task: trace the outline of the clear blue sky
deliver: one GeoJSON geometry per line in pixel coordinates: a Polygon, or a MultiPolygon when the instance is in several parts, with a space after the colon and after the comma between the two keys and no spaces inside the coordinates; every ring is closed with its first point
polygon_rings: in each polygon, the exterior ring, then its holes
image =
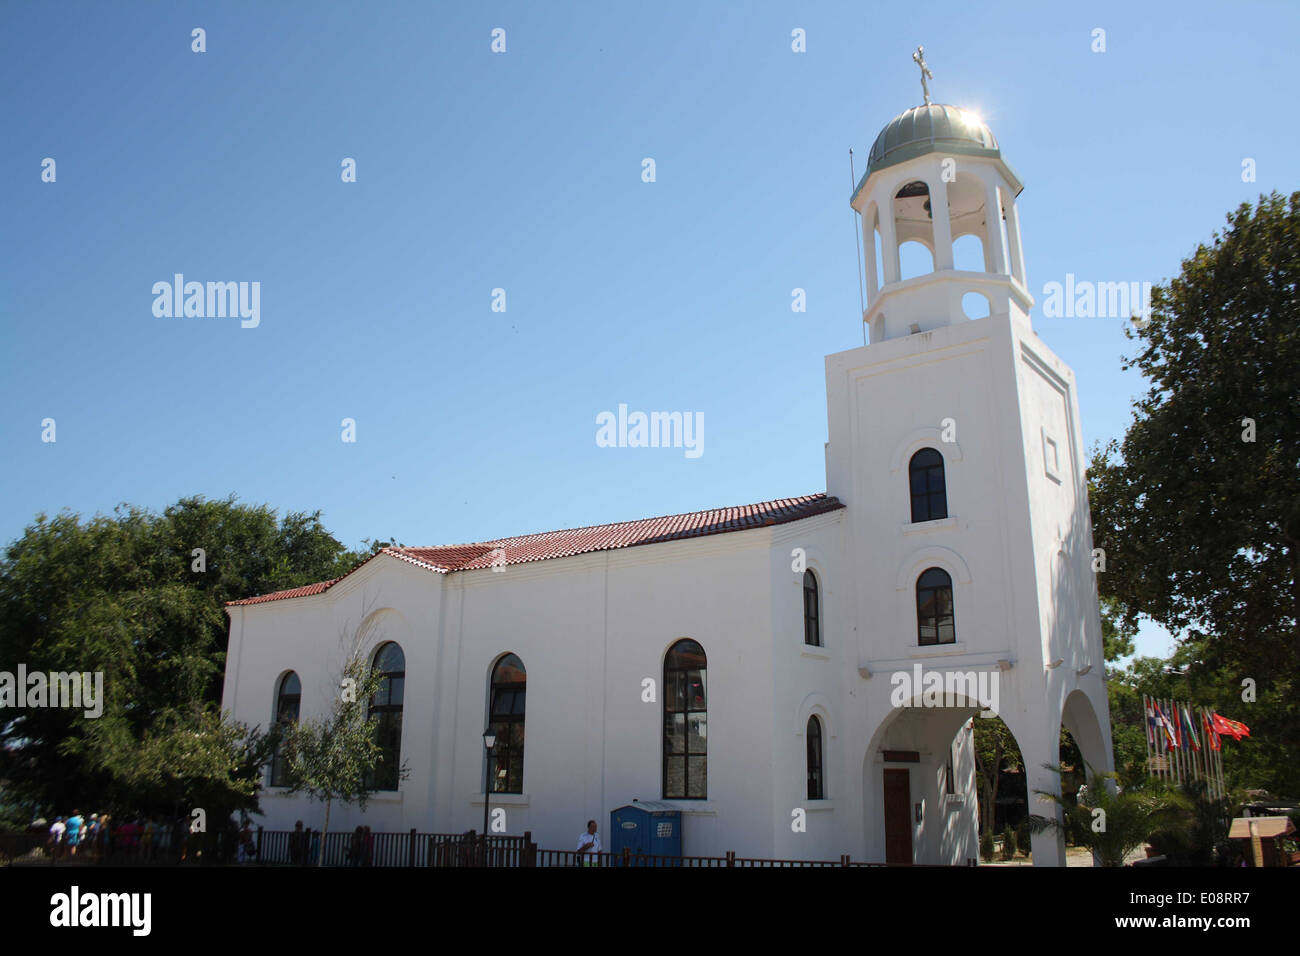
{"type": "MultiPolygon", "coordinates": [[[[1294,3],[1039,4],[573,3],[5,3],[0,10],[0,149],[1,542],[17,537],[38,511],[106,512],[122,500],[157,509],[192,493],[315,511],[345,543],[386,536],[414,545],[461,542],[823,491],[824,355],[862,343],[847,148],[862,160],[881,126],[921,98],[911,50],[925,43],[935,99],[978,110],[1027,185],[1020,204],[1036,330],[1077,372],[1086,443],[1122,436],[1140,379],[1119,369],[1128,344],[1119,319],[1043,319],[1042,284],[1056,279],[1161,280],[1243,200],[1296,186],[1300,127],[1289,119],[1300,16],[1294,3]],[[261,282],[261,327],[242,330],[237,319],[155,318],[151,286],[179,272],[194,280],[261,282]],[[595,415],[618,407],[704,413],[704,451],[596,448],[595,415]],[[342,158],[356,158],[358,182],[340,182],[342,158]],[[191,28],[206,29],[207,53],[191,53],[191,28]],[[807,313],[790,311],[792,288],[807,289],[807,313]],[[357,443],[340,441],[342,418],[357,420],[357,443]],[[57,183],[40,182],[43,158],[57,160],[57,183]],[[642,158],[656,159],[657,183],[641,182],[642,158]],[[40,442],[45,417],[57,420],[57,443],[40,442]],[[792,29],[807,31],[807,53],[791,52],[792,29]],[[1242,183],[1243,158],[1256,159],[1258,182],[1242,183]],[[490,52],[495,27],[506,29],[507,53],[490,52]],[[490,311],[494,287],[506,289],[507,312],[490,311]],[[1091,52],[1096,27],[1106,30],[1106,53],[1091,52]]],[[[1150,628],[1139,651],[1161,654],[1166,642],[1150,628]]]]}

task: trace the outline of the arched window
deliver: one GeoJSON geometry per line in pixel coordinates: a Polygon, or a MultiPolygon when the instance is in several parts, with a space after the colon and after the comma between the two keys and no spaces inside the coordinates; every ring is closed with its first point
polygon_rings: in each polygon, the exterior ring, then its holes
{"type": "Polygon", "coordinates": [[[706,657],[702,647],[694,640],[684,639],[677,642],[669,649],[664,666],[664,683],[663,795],[665,799],[705,799],[707,795],[707,750],[706,657]]]}
{"type": "Polygon", "coordinates": [[[951,576],[941,568],[929,568],[917,579],[916,590],[918,633],[918,644],[923,645],[955,643],[954,614],[951,576]]]}
{"type": "MultiPolygon", "coordinates": [[[[276,696],[274,722],[278,725],[285,726],[296,722],[299,718],[301,695],[301,683],[295,672],[289,671],[280,680],[276,696]]],[[[280,747],[277,746],[271,765],[270,786],[288,786],[287,765],[280,747]]]]}
{"type": "Polygon", "coordinates": [[[380,646],[374,656],[373,667],[382,677],[382,682],[370,705],[369,714],[378,717],[377,733],[382,752],[382,761],[371,773],[371,786],[378,790],[397,790],[400,778],[401,737],[404,694],[405,664],[404,654],[399,645],[393,642],[387,642],[380,646]]]}
{"type": "Polygon", "coordinates": [[[948,517],[943,456],[933,448],[923,448],[912,456],[909,465],[912,519],[913,523],[944,518],[948,517]]]}
{"type": "Polygon", "coordinates": [[[825,798],[823,763],[823,752],[821,722],[816,716],[810,716],[806,727],[807,751],[807,799],[812,800],[820,800],[825,798]]]}
{"type": "Polygon", "coordinates": [[[803,598],[805,645],[821,646],[820,618],[819,609],[819,591],[817,578],[811,570],[806,570],[803,579],[803,598]]]}
{"type": "Polygon", "coordinates": [[[526,669],[517,654],[509,653],[502,657],[493,668],[491,679],[489,725],[497,737],[487,757],[488,777],[493,793],[523,793],[522,783],[524,751],[526,696],[526,669]]]}

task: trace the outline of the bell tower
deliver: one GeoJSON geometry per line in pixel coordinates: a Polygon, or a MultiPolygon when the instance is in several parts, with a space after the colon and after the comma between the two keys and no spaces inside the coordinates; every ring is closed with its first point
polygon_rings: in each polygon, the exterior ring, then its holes
{"type": "MultiPolygon", "coordinates": [[[[1015,311],[1025,318],[1034,303],[1027,290],[1016,198],[1024,186],[1003,158],[994,134],[977,114],[954,106],[930,104],[927,87],[926,103],[899,114],[878,134],[869,155],[867,168],[850,201],[860,215],[866,256],[868,303],[862,319],[869,326],[871,343],[952,324],[968,317],[961,304],[971,292],[983,298],[987,314],[998,315],[1015,311]],[[929,274],[901,279],[899,248],[907,242],[918,242],[930,252],[933,269],[929,274]],[[984,257],[982,270],[957,270],[954,264],[954,242],[969,235],[978,239],[984,257]]],[[[918,49],[923,82],[929,74],[918,49]]]]}
{"type": "MultiPolygon", "coordinates": [[[[1033,332],[1016,198],[1023,188],[986,123],[966,109],[929,103],[928,70],[918,49],[926,102],[897,115],[876,137],[866,170],[850,201],[862,220],[869,298],[863,317],[871,344],[826,356],[828,416],[827,491],[846,504],[843,553],[846,586],[838,593],[857,665],[843,673],[853,749],[846,761],[863,775],[862,840],[868,860],[959,863],[978,855],[971,727],[985,710],[995,711],[1013,732],[1024,758],[1029,792],[1060,787],[1047,765],[1059,764],[1059,727],[1069,728],[1087,760],[1098,772],[1112,769],[1110,727],[1075,373],[1033,332]],[[919,669],[968,688],[981,681],[995,689],[996,703],[968,696],[940,707],[890,697],[893,680],[919,669]],[[917,242],[929,252],[932,268],[903,277],[899,248],[917,242]]],[[[1061,865],[1064,845],[1050,832],[1032,838],[1036,865],[1061,865]]],[[[1029,813],[1053,814],[1033,797],[1029,813]]]]}

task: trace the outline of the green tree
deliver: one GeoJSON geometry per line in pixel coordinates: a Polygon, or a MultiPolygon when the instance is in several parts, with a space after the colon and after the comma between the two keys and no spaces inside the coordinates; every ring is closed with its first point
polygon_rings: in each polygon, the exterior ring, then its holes
{"type": "Polygon", "coordinates": [[[1015,855],[1017,845],[1015,832],[1008,823],[1004,828],[1002,839],[1001,857],[1003,861],[1009,861],[1013,859],[1015,855]]]}
{"type": "Polygon", "coordinates": [[[1300,793],[1300,685],[1300,584],[1300,333],[1300,192],[1287,197],[1274,193],[1229,215],[1226,228],[1184,260],[1179,276],[1153,290],[1151,319],[1138,333],[1139,351],[1124,364],[1141,370],[1150,387],[1135,403],[1133,420],[1123,440],[1095,450],[1088,475],[1095,544],[1107,551],[1107,568],[1098,578],[1102,594],[1115,602],[1129,628],[1144,614],[1181,638],[1186,679],[1200,702],[1242,712],[1242,680],[1255,680],[1259,697],[1242,716],[1252,726],[1252,739],[1239,745],[1225,765],[1262,787],[1300,793]]]}
{"type": "Polygon", "coordinates": [[[1016,827],[1016,846],[1021,855],[1025,857],[1029,857],[1031,852],[1031,830],[1029,817],[1027,814],[1016,827]]]}
{"type": "Polygon", "coordinates": [[[1108,664],[1112,664],[1134,653],[1134,641],[1137,631],[1136,625],[1125,621],[1122,610],[1115,598],[1103,595],[1100,599],[1100,612],[1104,659],[1108,664]]]}
{"type": "Polygon", "coordinates": [[[1126,788],[1140,784],[1148,775],[1145,715],[1142,706],[1142,691],[1134,682],[1128,670],[1109,674],[1107,682],[1114,762],[1119,784],[1126,788]]]}
{"type": "MultiPolygon", "coordinates": [[[[369,642],[359,634],[340,672],[337,692],[330,713],[319,718],[300,721],[285,728],[279,746],[284,757],[289,793],[307,793],[310,798],[324,803],[325,809],[318,866],[323,866],[332,805],[336,802],[346,805],[355,804],[364,812],[370,794],[374,792],[374,771],[384,757],[377,735],[378,721],[369,711],[369,704],[381,689],[383,678],[379,672],[367,666],[361,649],[369,642]]],[[[403,764],[398,771],[398,779],[404,779],[410,772],[403,764]]]]}
{"type": "MultiPolygon", "coordinates": [[[[14,799],[42,807],[97,806],[149,811],[174,811],[173,800],[193,803],[214,786],[211,775],[195,777],[187,797],[177,797],[187,786],[136,772],[138,753],[180,733],[196,733],[221,756],[231,747],[257,749],[256,739],[234,743],[209,711],[219,702],[228,625],[224,602],[331,578],[344,547],[321,526],[318,513],[278,516],[268,507],[194,498],[183,499],[159,514],[123,504],[111,516],[41,515],[0,556],[0,670],[15,671],[20,662],[30,671],[103,673],[103,715],[87,718],[81,710],[33,707],[0,722],[0,775],[14,799]]],[[[246,768],[238,760],[218,791],[242,796],[247,789],[246,768]]]]}
{"type": "Polygon", "coordinates": [[[992,835],[995,822],[995,811],[1003,770],[1020,768],[1023,764],[1019,747],[1011,731],[1000,717],[983,718],[975,717],[973,739],[981,828],[984,833],[992,835]]]}
{"type": "Polygon", "coordinates": [[[166,711],[137,738],[128,722],[116,716],[92,722],[81,751],[109,773],[135,806],[169,809],[171,817],[191,817],[195,810],[203,810],[208,827],[197,841],[208,850],[203,859],[213,860],[216,836],[232,814],[261,812],[258,799],[263,773],[277,740],[277,728],[267,732],[231,721],[215,704],[195,704],[166,711]]]}

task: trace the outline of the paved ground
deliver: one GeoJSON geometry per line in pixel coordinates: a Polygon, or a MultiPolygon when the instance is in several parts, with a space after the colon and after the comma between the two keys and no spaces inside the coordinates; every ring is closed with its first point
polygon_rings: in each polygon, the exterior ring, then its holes
{"type": "MultiPolygon", "coordinates": [[[[1077,847],[1066,847],[1066,866],[1071,867],[1093,867],[1093,862],[1091,852],[1085,848],[1077,847]]],[[[1032,866],[1031,859],[1018,855],[1013,860],[1005,862],[997,859],[990,863],[981,862],[981,866],[1032,866]]],[[[1129,864],[1135,860],[1145,858],[1146,854],[1144,848],[1140,847],[1125,857],[1125,864],[1129,864]]]]}

